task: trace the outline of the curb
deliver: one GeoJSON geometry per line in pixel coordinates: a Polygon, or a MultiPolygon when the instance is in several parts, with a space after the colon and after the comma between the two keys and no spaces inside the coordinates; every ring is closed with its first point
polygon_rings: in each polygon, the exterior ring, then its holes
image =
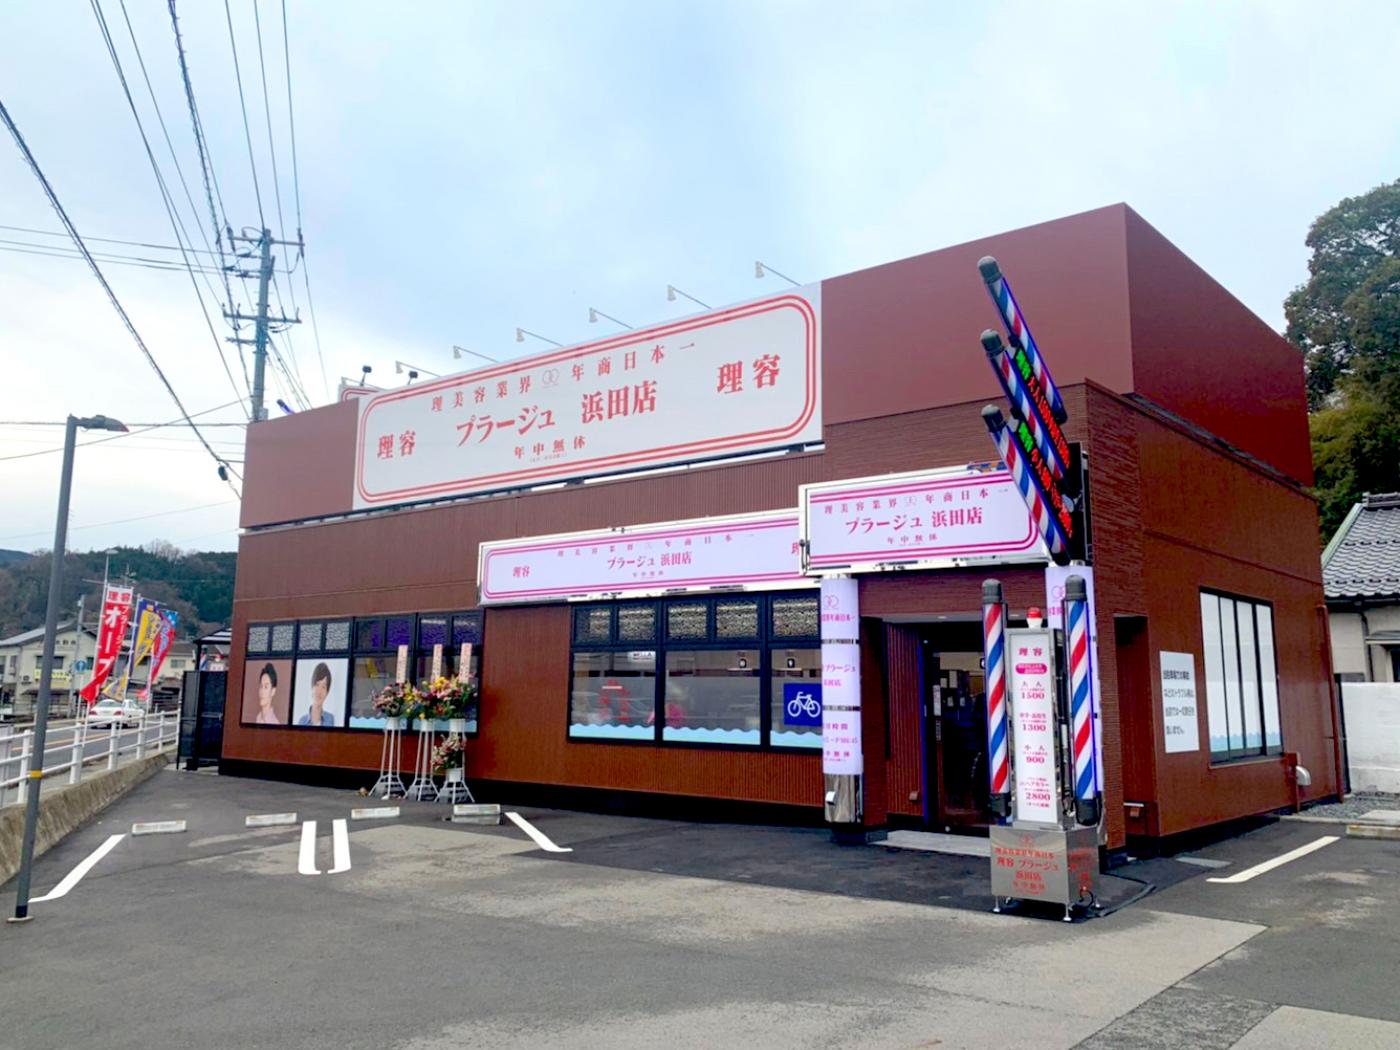
{"type": "Polygon", "coordinates": [[[1347,836],[1351,838],[1358,838],[1400,841],[1400,826],[1391,824],[1355,823],[1347,823],[1347,836]]]}

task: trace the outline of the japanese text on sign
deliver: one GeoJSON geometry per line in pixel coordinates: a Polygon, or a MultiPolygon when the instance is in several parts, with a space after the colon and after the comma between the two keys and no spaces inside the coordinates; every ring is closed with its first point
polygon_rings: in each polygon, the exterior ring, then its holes
{"type": "Polygon", "coordinates": [[[1015,778],[1014,815],[1016,820],[1052,824],[1058,823],[1059,777],[1056,756],[1055,680],[1052,633],[1047,630],[1016,629],[1006,632],[1008,679],[1014,747],[1013,756],[1015,778]]]}
{"type": "Polygon", "coordinates": [[[426,498],[502,489],[813,442],[821,439],[819,289],[814,285],[764,300],[403,389],[378,393],[360,401],[354,505],[359,509],[426,498]]]}

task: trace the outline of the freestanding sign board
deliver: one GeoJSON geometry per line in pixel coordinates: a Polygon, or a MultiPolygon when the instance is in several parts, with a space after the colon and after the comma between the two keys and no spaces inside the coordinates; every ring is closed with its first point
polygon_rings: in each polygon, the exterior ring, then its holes
{"type": "Polygon", "coordinates": [[[1014,784],[1013,815],[1015,822],[1051,827],[1060,827],[1060,775],[1057,742],[1055,645],[1053,632],[1046,629],[1014,629],[1006,631],[1007,677],[1012,727],[1014,784]]]}
{"type": "Polygon", "coordinates": [[[365,509],[465,494],[495,491],[807,444],[821,440],[820,286],[813,286],[609,338],[360,398],[354,482],[354,507],[365,509]]]}
{"type": "Polygon", "coordinates": [[[859,630],[858,583],[853,577],[832,577],[821,582],[820,619],[822,666],[822,695],[823,773],[827,775],[859,775],[863,773],[859,630]]]}

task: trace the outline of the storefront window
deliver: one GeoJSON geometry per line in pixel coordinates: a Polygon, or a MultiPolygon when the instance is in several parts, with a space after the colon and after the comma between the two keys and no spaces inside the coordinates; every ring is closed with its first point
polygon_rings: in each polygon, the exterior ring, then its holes
{"type": "Polygon", "coordinates": [[[771,599],[771,632],[774,637],[784,638],[815,637],[819,635],[818,603],[817,597],[784,597],[771,599]]]}
{"type": "Polygon", "coordinates": [[[262,654],[269,651],[270,641],[270,626],[265,624],[249,625],[247,632],[247,638],[246,651],[249,655],[262,654]]]}
{"type": "Polygon", "coordinates": [[[745,639],[756,638],[759,634],[758,611],[758,600],[746,600],[742,601],[720,601],[715,604],[715,635],[717,639],[745,639]]]}
{"type": "Polygon", "coordinates": [[[655,737],[655,689],[657,654],[655,650],[577,652],[573,654],[569,733],[571,737],[585,739],[653,741],[655,737]]]}
{"type": "Polygon", "coordinates": [[[357,656],[353,661],[349,726],[353,728],[383,728],[384,721],[375,715],[373,708],[373,697],[394,680],[397,659],[395,654],[380,654],[365,656],[357,656]]]}
{"type": "Polygon", "coordinates": [[[761,692],[759,654],[758,650],[722,649],[683,650],[667,649],[663,739],[674,742],[755,745],[761,742],[761,692]]]}
{"type": "Polygon", "coordinates": [[[701,602],[678,602],[667,606],[666,628],[667,640],[704,640],[708,635],[708,620],[709,604],[701,602]]]}
{"type": "Polygon", "coordinates": [[[819,648],[788,649],[773,648],[770,654],[770,741],[773,746],[820,748],[822,743],[821,712],[821,652],[819,648]]]}
{"type": "Polygon", "coordinates": [[[1227,759],[1282,751],[1272,613],[1270,605],[1204,591],[1200,593],[1210,753],[1213,759],[1227,759]]]}

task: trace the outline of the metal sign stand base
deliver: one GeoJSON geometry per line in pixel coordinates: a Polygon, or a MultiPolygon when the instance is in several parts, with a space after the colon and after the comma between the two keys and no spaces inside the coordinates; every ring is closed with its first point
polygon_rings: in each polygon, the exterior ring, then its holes
{"type": "Polygon", "coordinates": [[[403,719],[391,717],[386,719],[381,750],[381,760],[378,778],[368,794],[386,799],[406,796],[407,790],[399,772],[401,764],[401,736],[403,719]]]}
{"type": "Polygon", "coordinates": [[[1099,886],[1098,828],[1091,826],[1063,829],[1011,824],[990,827],[992,889],[994,896],[993,912],[1000,913],[1005,905],[1015,901],[1029,900],[1061,904],[1064,908],[1063,921],[1071,921],[1074,907],[1088,908],[1096,906],[1099,886]]]}

